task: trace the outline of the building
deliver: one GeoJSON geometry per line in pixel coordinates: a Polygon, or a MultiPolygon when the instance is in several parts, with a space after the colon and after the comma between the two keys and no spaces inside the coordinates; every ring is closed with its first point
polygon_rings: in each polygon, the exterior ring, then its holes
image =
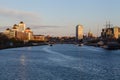
{"type": "Polygon", "coordinates": [[[117,39],[120,38],[120,27],[116,26],[111,28],[106,28],[102,29],[101,36],[103,38],[113,38],[117,39]]]}
{"type": "Polygon", "coordinates": [[[76,28],[76,40],[78,41],[83,39],[83,26],[81,25],[77,25],[76,28]]]}
{"type": "Polygon", "coordinates": [[[19,26],[16,24],[14,24],[12,28],[13,31],[18,31],[19,26]]]}
{"type": "Polygon", "coordinates": [[[93,36],[93,34],[90,30],[88,33],[88,38],[92,38],[93,36]]]}
{"type": "Polygon", "coordinates": [[[14,38],[16,33],[17,32],[12,29],[7,28],[4,33],[8,38],[14,38]]]}
{"type": "Polygon", "coordinates": [[[10,37],[10,33],[11,29],[7,28],[4,32],[3,34],[4,34],[9,38],[10,37]]]}
{"type": "Polygon", "coordinates": [[[27,40],[33,40],[33,32],[32,31],[29,27],[25,29],[25,33],[27,34],[27,40]]]}
{"type": "Polygon", "coordinates": [[[21,40],[33,40],[33,33],[31,29],[30,28],[26,28],[25,24],[23,24],[25,23],[21,21],[18,25],[16,24],[13,25],[12,29],[7,28],[4,33],[8,38],[15,38],[21,40]]]}
{"type": "Polygon", "coordinates": [[[26,26],[22,20],[18,25],[18,30],[22,32],[24,32],[26,28],[26,26]]]}
{"type": "Polygon", "coordinates": [[[116,39],[120,38],[120,28],[116,26],[115,28],[114,26],[114,36],[116,39]]]}
{"type": "Polygon", "coordinates": [[[45,41],[45,36],[43,35],[33,35],[34,42],[35,41],[45,41]]]}
{"type": "Polygon", "coordinates": [[[15,33],[15,37],[14,38],[24,41],[22,40],[28,40],[27,35],[28,34],[23,32],[17,31],[15,33]]]}

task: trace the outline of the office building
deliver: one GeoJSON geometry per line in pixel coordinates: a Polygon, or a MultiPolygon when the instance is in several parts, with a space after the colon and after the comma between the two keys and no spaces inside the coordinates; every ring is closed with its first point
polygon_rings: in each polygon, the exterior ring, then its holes
{"type": "Polygon", "coordinates": [[[76,28],[76,40],[78,41],[83,39],[83,26],[81,25],[77,25],[76,28]]]}

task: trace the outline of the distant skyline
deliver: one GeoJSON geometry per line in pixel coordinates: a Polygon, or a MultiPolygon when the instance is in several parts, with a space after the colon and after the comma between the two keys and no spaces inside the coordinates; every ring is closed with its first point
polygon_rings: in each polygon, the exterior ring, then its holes
{"type": "Polygon", "coordinates": [[[86,33],[90,30],[94,34],[99,35],[101,31],[102,28],[105,27],[106,21],[108,21],[110,20],[113,25],[116,26],[120,26],[120,9],[119,11],[120,5],[120,0],[9,0],[11,1],[5,0],[0,0],[0,31],[4,30],[8,27],[10,27],[15,24],[17,24],[21,21],[22,21],[29,27],[33,30],[35,34],[39,34],[55,36],[75,36],[75,31],[76,25],[80,24],[83,25],[84,29],[84,33],[86,33]]]}

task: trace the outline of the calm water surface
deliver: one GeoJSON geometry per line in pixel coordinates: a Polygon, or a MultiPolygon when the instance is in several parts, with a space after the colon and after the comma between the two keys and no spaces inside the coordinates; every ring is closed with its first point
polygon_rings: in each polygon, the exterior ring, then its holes
{"type": "Polygon", "coordinates": [[[29,47],[17,48],[2,50],[0,52],[0,80],[120,80],[120,50],[113,51],[109,51],[99,48],[87,46],[83,46],[81,47],[74,45],[62,44],[58,44],[51,47],[49,46],[43,46],[29,47]]]}

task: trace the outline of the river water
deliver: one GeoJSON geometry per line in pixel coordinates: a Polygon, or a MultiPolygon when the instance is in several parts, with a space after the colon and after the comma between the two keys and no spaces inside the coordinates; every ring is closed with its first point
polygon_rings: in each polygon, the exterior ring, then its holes
{"type": "Polygon", "coordinates": [[[2,50],[0,52],[0,80],[120,80],[120,50],[111,51],[105,50],[101,48],[86,46],[80,46],[69,44],[56,44],[58,45],[48,46],[49,45],[44,46],[26,47],[21,48],[17,48],[2,50]]]}

